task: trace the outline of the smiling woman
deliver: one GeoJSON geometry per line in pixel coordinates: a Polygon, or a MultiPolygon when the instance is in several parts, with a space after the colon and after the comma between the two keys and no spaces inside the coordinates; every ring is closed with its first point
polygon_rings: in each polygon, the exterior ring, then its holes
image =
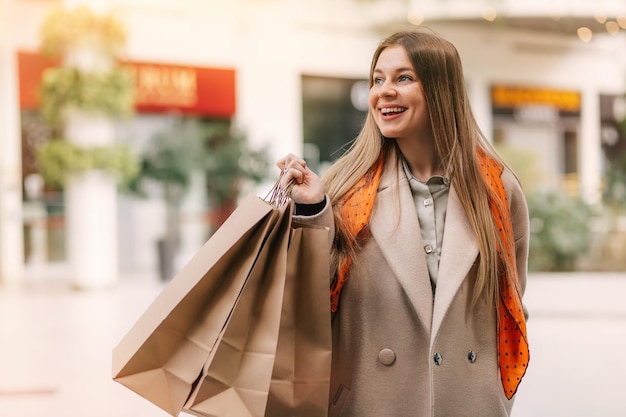
{"type": "Polygon", "coordinates": [[[396,33],[380,42],[371,63],[367,118],[358,136],[346,153],[320,179],[301,157],[289,154],[276,163],[284,171],[283,184],[294,181],[291,196],[296,203],[295,222],[329,227],[333,237],[330,293],[333,316],[333,357],[329,416],[388,417],[479,415],[485,417],[509,417],[517,388],[526,370],[529,355],[522,298],[526,281],[528,242],[528,212],[520,184],[479,129],[469,107],[460,58],[454,45],[427,30],[396,33]]]}
{"type": "Polygon", "coordinates": [[[380,54],[373,72],[373,78],[369,96],[370,110],[379,129],[384,137],[394,138],[400,149],[405,148],[403,152],[413,175],[418,178],[430,178],[434,173],[443,174],[440,160],[436,154],[429,119],[429,114],[419,76],[413,68],[406,50],[402,46],[395,45],[384,49],[380,54]],[[420,152],[412,152],[410,148],[420,146],[420,152]]]}

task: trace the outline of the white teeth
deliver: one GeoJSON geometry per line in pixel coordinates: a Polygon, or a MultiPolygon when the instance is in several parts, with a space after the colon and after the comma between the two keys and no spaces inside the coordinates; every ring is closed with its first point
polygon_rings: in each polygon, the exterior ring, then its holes
{"type": "Polygon", "coordinates": [[[398,107],[394,108],[383,108],[381,109],[381,113],[385,114],[394,113],[399,113],[404,111],[405,109],[398,107]]]}

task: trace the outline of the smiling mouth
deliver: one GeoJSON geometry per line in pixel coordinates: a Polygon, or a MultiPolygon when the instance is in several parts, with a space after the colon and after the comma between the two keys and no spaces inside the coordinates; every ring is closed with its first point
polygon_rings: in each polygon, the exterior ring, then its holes
{"type": "Polygon", "coordinates": [[[382,115],[387,115],[398,114],[403,112],[407,110],[406,108],[398,107],[394,107],[390,108],[381,108],[380,111],[382,115]]]}

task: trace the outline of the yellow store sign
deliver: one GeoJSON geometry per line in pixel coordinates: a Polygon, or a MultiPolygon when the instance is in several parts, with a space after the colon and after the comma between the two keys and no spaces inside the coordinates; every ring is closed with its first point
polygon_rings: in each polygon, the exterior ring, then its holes
{"type": "Polygon", "coordinates": [[[492,87],[492,102],[494,108],[513,108],[535,106],[539,106],[552,107],[565,112],[580,112],[581,104],[581,96],[578,91],[568,90],[561,90],[541,88],[521,87],[497,85],[492,87]]]}

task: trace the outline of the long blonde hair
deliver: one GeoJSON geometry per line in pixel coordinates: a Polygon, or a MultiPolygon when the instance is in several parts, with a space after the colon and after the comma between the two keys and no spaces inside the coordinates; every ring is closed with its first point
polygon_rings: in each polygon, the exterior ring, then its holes
{"type": "MultiPolygon", "coordinates": [[[[498,251],[505,248],[492,218],[489,204],[490,194],[488,186],[481,173],[476,150],[481,150],[504,165],[492,146],[482,133],[472,113],[466,91],[461,61],[457,50],[451,43],[430,32],[421,30],[396,33],[381,41],[372,58],[369,83],[371,89],[373,81],[372,74],[382,50],[393,45],[400,45],[405,49],[421,83],[429,112],[436,150],[456,192],[477,239],[480,255],[478,270],[473,296],[474,303],[483,295],[496,302],[498,294],[499,267],[510,272],[514,266],[501,262],[498,251]]],[[[331,256],[334,270],[348,257],[353,257],[358,245],[343,226],[338,203],[343,195],[367,172],[378,159],[381,152],[399,152],[394,141],[383,137],[369,110],[364,125],[346,153],[335,162],[324,175],[323,180],[333,206],[336,228],[336,237],[331,256]]]]}

